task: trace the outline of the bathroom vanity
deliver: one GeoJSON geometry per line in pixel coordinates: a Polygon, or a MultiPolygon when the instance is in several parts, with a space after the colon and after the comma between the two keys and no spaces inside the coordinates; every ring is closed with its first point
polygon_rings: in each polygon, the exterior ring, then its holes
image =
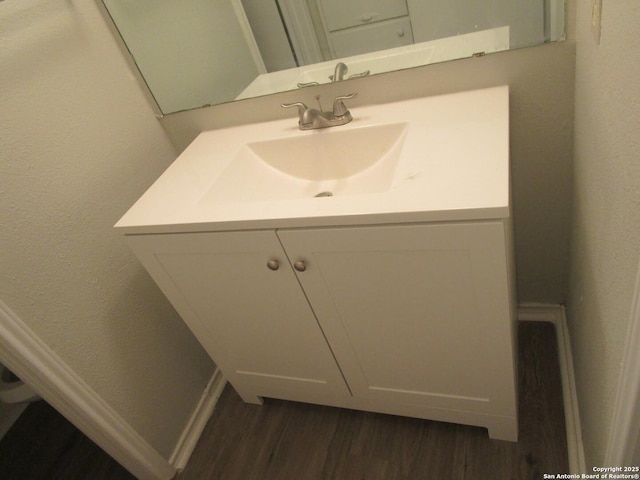
{"type": "Polygon", "coordinates": [[[115,226],[126,235],[127,242],[225,376],[246,402],[259,403],[270,397],[487,427],[492,438],[517,441],[516,375],[514,313],[515,299],[509,175],[508,87],[496,88],[352,109],[354,120],[346,126],[307,132],[298,131],[295,118],[203,132],[115,226]]]}

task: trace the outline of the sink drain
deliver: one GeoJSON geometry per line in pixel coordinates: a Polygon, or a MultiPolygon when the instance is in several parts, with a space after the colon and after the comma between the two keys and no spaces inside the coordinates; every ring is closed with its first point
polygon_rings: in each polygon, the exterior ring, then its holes
{"type": "Polygon", "coordinates": [[[314,197],[318,198],[319,197],[329,197],[333,196],[333,193],[329,191],[323,191],[325,192],[321,192],[315,195],[314,197]]]}

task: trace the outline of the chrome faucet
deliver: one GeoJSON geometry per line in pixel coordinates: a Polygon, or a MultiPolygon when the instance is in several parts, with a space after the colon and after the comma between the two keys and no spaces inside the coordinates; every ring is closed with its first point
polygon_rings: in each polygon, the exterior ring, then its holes
{"type": "MultiPolygon", "coordinates": [[[[329,79],[333,82],[342,81],[346,79],[358,78],[367,76],[370,74],[370,70],[365,71],[347,76],[348,71],[348,67],[344,62],[339,62],[336,66],[334,70],[334,74],[329,76],[329,79]]],[[[301,86],[300,84],[297,86],[301,86]]]]}
{"type": "MultiPolygon", "coordinates": [[[[298,107],[299,122],[298,122],[300,130],[307,130],[324,128],[342,125],[349,123],[352,119],[352,115],[343,102],[343,100],[352,98],[356,96],[356,92],[343,96],[339,96],[334,99],[332,111],[322,111],[321,104],[319,109],[309,108],[302,102],[297,102],[289,104],[281,104],[282,108],[298,107]]],[[[319,101],[319,96],[315,98],[319,101]]]]}
{"type": "Polygon", "coordinates": [[[333,79],[332,77],[332,82],[341,81],[343,80],[348,71],[348,68],[346,64],[342,62],[338,62],[336,66],[334,72],[333,79]]]}
{"type": "MultiPolygon", "coordinates": [[[[342,62],[338,62],[335,67],[333,75],[329,75],[328,77],[331,82],[335,82],[342,81],[346,79],[358,78],[363,77],[370,75],[370,70],[365,71],[347,76],[348,70],[348,66],[342,62]]],[[[318,81],[312,81],[310,82],[301,82],[297,83],[297,88],[302,88],[312,86],[316,86],[320,84],[318,81]]]]}

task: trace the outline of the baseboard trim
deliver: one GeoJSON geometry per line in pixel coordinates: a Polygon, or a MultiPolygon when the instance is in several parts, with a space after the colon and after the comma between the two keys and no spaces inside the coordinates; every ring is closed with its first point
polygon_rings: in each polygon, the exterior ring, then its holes
{"type": "Polygon", "coordinates": [[[205,427],[213,412],[219,398],[227,382],[220,371],[217,367],[208,384],[188,423],[180,437],[176,446],[168,462],[179,472],[184,469],[205,427]]]}
{"type": "Polygon", "coordinates": [[[573,361],[566,315],[564,307],[560,305],[520,304],[517,311],[517,321],[540,321],[552,323],[555,327],[557,340],[562,383],[568,453],[570,474],[581,474],[587,471],[584,455],[584,450],[581,433],[581,427],[573,361]]]}
{"type": "Polygon", "coordinates": [[[52,350],[12,311],[0,299],[0,361],[28,384],[43,398],[86,435],[139,479],[168,480],[174,477],[176,470],[154,449],[52,350]]]}

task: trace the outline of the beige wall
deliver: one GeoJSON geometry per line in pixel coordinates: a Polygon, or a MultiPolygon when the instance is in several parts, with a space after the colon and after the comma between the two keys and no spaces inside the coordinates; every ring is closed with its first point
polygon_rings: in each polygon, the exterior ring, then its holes
{"type": "Polygon", "coordinates": [[[587,465],[602,465],[607,444],[624,345],[630,317],[631,302],[640,252],[640,38],[640,4],[635,0],[604,1],[601,43],[596,46],[590,31],[591,1],[579,0],[577,20],[577,60],[576,75],[574,211],[572,225],[570,291],[568,313],[575,360],[576,377],[583,428],[587,465]]]}
{"type": "Polygon", "coordinates": [[[71,2],[63,0],[35,0],[28,2],[8,1],[0,3],[0,182],[0,298],[89,385],[167,459],[213,372],[213,365],[111,226],[175,158],[175,151],[147,103],[94,2],[71,2]]]}
{"type": "MultiPolygon", "coordinates": [[[[92,2],[38,0],[31,2],[3,2],[0,6],[0,90],[2,150],[0,154],[0,263],[0,296],[42,339],[163,455],[168,456],[214,367],[110,226],[176,156],[92,2]]],[[[639,89],[640,7],[635,0],[604,2],[602,44],[596,47],[589,31],[590,0],[577,0],[577,23],[574,2],[569,2],[569,41],[351,81],[347,88],[361,93],[352,104],[381,103],[414,96],[438,94],[501,84],[511,85],[512,157],[519,300],[564,304],[567,290],[569,237],[572,233],[568,308],[588,464],[601,464],[607,441],[640,246],[640,145],[637,134],[640,123],[639,89]],[[573,163],[574,80],[575,84],[575,170],[573,163]],[[572,188],[575,192],[573,220],[571,214],[572,188]],[[573,69],[577,38],[577,68],[573,69]]],[[[200,130],[291,115],[277,106],[283,101],[302,100],[311,103],[317,91],[326,99],[344,91],[344,85],[327,86],[168,116],[162,121],[174,144],[181,150],[200,130]]]]}
{"type": "MultiPolygon", "coordinates": [[[[1,3],[0,71],[2,151],[0,161],[0,215],[3,225],[0,235],[0,297],[60,356],[163,455],[168,456],[214,367],[111,227],[119,217],[176,156],[137,85],[94,4],[47,0],[1,3]]],[[[348,89],[360,92],[353,106],[504,84],[511,85],[512,158],[519,300],[564,304],[567,290],[569,237],[572,233],[568,308],[588,464],[600,464],[604,455],[640,247],[640,146],[637,133],[640,122],[639,61],[640,8],[636,1],[604,2],[602,44],[594,45],[589,29],[590,1],[577,0],[577,22],[569,4],[570,41],[350,81],[348,89]],[[575,84],[575,171],[573,163],[574,80],[575,84]],[[575,194],[573,220],[571,214],[572,188],[575,194]],[[577,38],[577,70],[573,69],[577,38]]],[[[301,100],[311,103],[317,91],[327,98],[344,92],[344,85],[327,86],[172,115],[161,120],[176,147],[181,150],[200,130],[291,115],[278,107],[282,101],[301,100]]]]}
{"type": "Polygon", "coordinates": [[[359,91],[359,96],[348,103],[356,113],[359,105],[508,84],[511,88],[511,147],[519,302],[564,303],[568,270],[568,259],[573,143],[572,137],[573,117],[575,45],[573,41],[574,4],[569,4],[569,41],[511,51],[359,79],[343,84],[333,84],[165,116],[162,121],[178,149],[182,150],[200,131],[248,122],[290,117],[293,125],[296,121],[290,112],[280,108],[282,102],[303,101],[310,105],[315,104],[314,95],[321,92],[326,109],[335,95],[359,91]]]}

